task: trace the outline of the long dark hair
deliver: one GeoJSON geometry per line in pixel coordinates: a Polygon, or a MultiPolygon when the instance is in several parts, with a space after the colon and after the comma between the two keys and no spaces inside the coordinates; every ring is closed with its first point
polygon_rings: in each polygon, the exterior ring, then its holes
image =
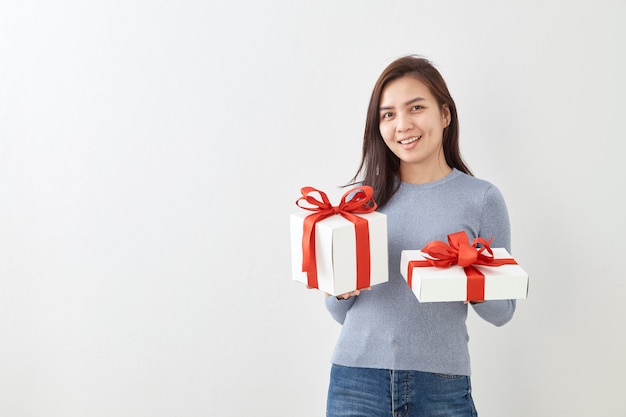
{"type": "Polygon", "coordinates": [[[389,149],[381,136],[379,126],[379,108],[382,92],[388,83],[396,79],[406,76],[414,77],[425,84],[436,99],[441,111],[446,104],[450,113],[450,122],[443,132],[443,148],[445,159],[448,165],[469,175],[473,175],[462,159],[459,147],[459,126],[456,107],[442,76],[429,60],[415,55],[409,55],[398,59],[389,64],[381,74],[374,87],[369,103],[364,133],[361,164],[351,181],[353,185],[362,174],[362,183],[373,187],[375,200],[379,207],[383,207],[395,193],[399,184],[398,177],[400,161],[389,149]]]}

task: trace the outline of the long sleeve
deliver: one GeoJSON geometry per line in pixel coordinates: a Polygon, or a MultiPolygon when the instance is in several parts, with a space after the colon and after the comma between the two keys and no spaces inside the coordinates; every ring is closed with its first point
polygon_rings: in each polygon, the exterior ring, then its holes
{"type": "MultiPolygon", "coordinates": [[[[480,224],[479,236],[488,240],[493,237],[492,247],[499,247],[506,248],[510,253],[510,225],[508,213],[504,199],[499,190],[495,186],[490,186],[485,193],[483,208],[480,224]]],[[[502,326],[511,320],[515,311],[516,305],[516,300],[489,300],[484,302],[473,304],[473,308],[479,316],[488,322],[496,326],[502,326]]]]}
{"type": "Polygon", "coordinates": [[[331,315],[331,317],[339,323],[343,324],[346,317],[348,311],[353,304],[356,298],[352,297],[346,300],[339,300],[335,297],[331,296],[325,297],[325,304],[327,309],[331,315]]]}
{"type": "Polygon", "coordinates": [[[481,303],[477,303],[472,305],[477,314],[486,321],[496,326],[502,326],[511,320],[515,311],[516,305],[516,300],[489,300],[481,303]]]}

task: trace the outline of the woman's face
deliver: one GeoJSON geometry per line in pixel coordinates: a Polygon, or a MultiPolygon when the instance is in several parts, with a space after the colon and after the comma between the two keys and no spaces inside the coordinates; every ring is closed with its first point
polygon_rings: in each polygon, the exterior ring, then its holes
{"type": "Polygon", "coordinates": [[[401,180],[405,173],[419,172],[423,175],[449,169],[445,161],[442,145],[443,131],[450,121],[450,114],[446,105],[441,110],[437,101],[425,84],[415,78],[409,76],[405,76],[387,83],[382,92],[379,108],[379,127],[381,135],[389,148],[400,160],[400,170],[401,180]]]}

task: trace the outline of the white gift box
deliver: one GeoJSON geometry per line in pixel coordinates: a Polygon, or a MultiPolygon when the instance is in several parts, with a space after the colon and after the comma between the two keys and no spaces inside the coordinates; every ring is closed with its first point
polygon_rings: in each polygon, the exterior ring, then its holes
{"type": "MultiPolygon", "coordinates": [[[[458,265],[454,265],[446,268],[431,266],[420,266],[411,268],[412,272],[411,287],[419,302],[467,301],[467,285],[468,279],[463,267],[458,265]]],[[[523,299],[527,297],[528,287],[528,275],[518,264],[507,264],[499,266],[493,266],[471,265],[477,270],[484,275],[484,300],[513,299],[523,299]]],[[[423,261],[427,259],[424,253],[418,250],[404,250],[401,254],[401,273],[408,283],[409,261],[423,261]]],[[[503,248],[491,248],[496,259],[512,259],[507,250],[503,248]]]]}
{"type": "MultiPolygon", "coordinates": [[[[356,237],[354,224],[338,213],[315,223],[315,243],[318,289],[333,295],[338,295],[362,288],[357,288],[356,253],[356,237]]],[[[356,215],[368,221],[370,254],[370,286],[388,281],[387,216],[377,212],[371,212],[356,215]]],[[[292,214],[290,218],[292,271],[293,279],[308,284],[307,274],[302,271],[303,251],[302,244],[304,219],[312,212],[304,212],[292,214]]]]}

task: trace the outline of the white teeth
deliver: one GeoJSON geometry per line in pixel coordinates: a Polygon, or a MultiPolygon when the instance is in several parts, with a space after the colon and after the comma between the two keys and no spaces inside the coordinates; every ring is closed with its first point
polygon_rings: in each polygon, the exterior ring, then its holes
{"type": "Polygon", "coordinates": [[[400,141],[400,143],[404,145],[412,143],[420,139],[421,137],[420,135],[419,137],[415,137],[407,139],[400,141]]]}

